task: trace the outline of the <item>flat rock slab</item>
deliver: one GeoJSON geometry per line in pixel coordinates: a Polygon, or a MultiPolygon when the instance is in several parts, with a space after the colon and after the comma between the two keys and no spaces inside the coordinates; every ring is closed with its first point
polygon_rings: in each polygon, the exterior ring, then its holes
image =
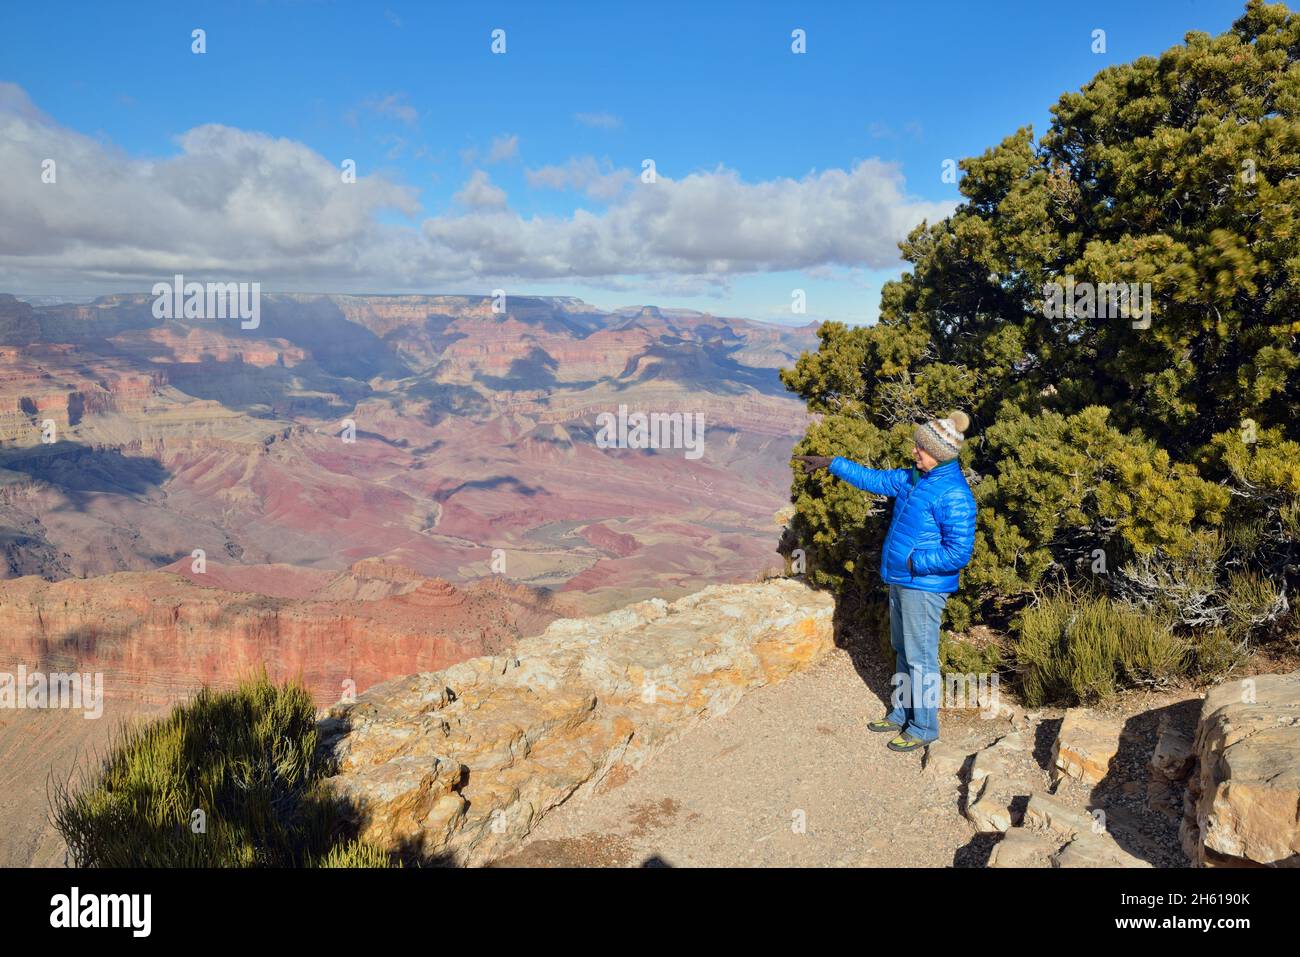
{"type": "Polygon", "coordinates": [[[1025,812],[1024,819],[1025,825],[1051,831],[1063,839],[1070,840],[1080,833],[1093,830],[1095,818],[1086,810],[1070,807],[1041,792],[1036,792],[1030,796],[1025,812]]]}
{"type": "Polygon", "coordinates": [[[1050,834],[1027,828],[1013,828],[1005,833],[1002,839],[993,847],[988,864],[992,868],[1053,868],[1052,856],[1061,848],[1062,841],[1050,834]]]}
{"type": "Polygon", "coordinates": [[[1152,868],[1152,863],[1128,853],[1110,834],[1087,831],[1078,834],[1052,858],[1053,865],[1060,868],[1152,868]]]}
{"type": "Polygon", "coordinates": [[[1020,822],[1025,801],[1037,785],[1030,778],[1040,773],[1032,765],[1028,737],[1020,731],[1013,731],[975,754],[970,766],[965,817],[979,833],[1004,832],[1020,822]]]}
{"type": "Polygon", "coordinates": [[[946,780],[959,775],[966,761],[971,756],[965,749],[941,740],[928,744],[924,757],[923,768],[926,773],[946,780]]]}
{"type": "Polygon", "coordinates": [[[1057,778],[1068,776],[1086,784],[1100,783],[1106,776],[1112,761],[1119,752],[1122,729],[1122,721],[1101,716],[1084,709],[1070,709],[1063,718],[1052,751],[1053,774],[1057,778]]]}

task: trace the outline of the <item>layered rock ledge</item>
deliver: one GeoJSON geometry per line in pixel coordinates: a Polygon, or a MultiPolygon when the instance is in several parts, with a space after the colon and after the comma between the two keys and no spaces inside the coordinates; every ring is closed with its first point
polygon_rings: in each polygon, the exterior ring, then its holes
{"type": "Polygon", "coordinates": [[[1300,866],[1300,671],[1289,674],[1267,674],[1221,684],[1205,697],[1193,747],[1194,759],[1185,796],[1181,833],[1185,852],[1195,864],[1207,866],[1300,866]]]}
{"type": "Polygon", "coordinates": [[[355,809],[364,837],[409,858],[474,865],[512,851],[551,808],[613,782],[700,721],[725,713],[750,689],[778,681],[817,662],[832,646],[833,599],[788,579],[759,584],[714,586],[671,603],[655,598],[595,618],[556,620],[540,635],[520,641],[512,654],[470,659],[438,672],[412,675],[377,685],[351,703],[337,704],[321,722],[323,742],[338,762],[338,773],[328,781],[333,791],[355,809]]]}

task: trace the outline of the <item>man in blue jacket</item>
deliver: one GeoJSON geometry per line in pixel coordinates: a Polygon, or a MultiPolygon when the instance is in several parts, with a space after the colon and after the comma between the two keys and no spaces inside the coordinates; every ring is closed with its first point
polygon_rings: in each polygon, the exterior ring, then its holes
{"type": "Polygon", "coordinates": [[[886,718],[869,723],[871,731],[894,733],[888,748],[904,753],[919,749],[939,737],[938,708],[943,692],[939,672],[939,628],[946,600],[959,586],[959,572],[971,559],[975,534],[976,504],[957,459],[970,421],[963,412],[951,412],[947,418],[931,420],[915,427],[914,469],[874,470],[840,457],[796,456],[808,474],[822,468],[862,490],[895,498],[891,522],[882,550],[881,578],[888,585],[892,645],[897,655],[892,709],[886,718]]]}

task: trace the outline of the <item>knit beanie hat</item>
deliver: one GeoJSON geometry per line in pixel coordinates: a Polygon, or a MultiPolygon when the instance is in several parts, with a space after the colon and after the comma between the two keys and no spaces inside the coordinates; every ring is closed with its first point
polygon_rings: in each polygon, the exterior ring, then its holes
{"type": "Polygon", "coordinates": [[[958,456],[964,439],[964,433],[969,426],[969,417],[962,411],[953,411],[945,418],[931,420],[917,425],[914,435],[915,443],[941,463],[954,459],[958,456]]]}

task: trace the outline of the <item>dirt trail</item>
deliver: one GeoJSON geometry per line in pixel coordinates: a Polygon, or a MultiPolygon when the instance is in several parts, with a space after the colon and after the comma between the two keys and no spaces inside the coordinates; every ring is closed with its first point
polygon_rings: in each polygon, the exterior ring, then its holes
{"type": "MultiPolygon", "coordinates": [[[[639,771],[550,812],[519,851],[495,863],[499,866],[898,866],[913,867],[984,866],[1000,835],[978,834],[962,814],[962,791],[956,775],[923,769],[920,754],[898,754],[885,748],[889,735],[868,732],[866,722],[884,715],[890,671],[880,655],[853,656],[838,648],[811,671],[750,693],[732,711],[695,729],[659,753],[639,771]]],[[[975,710],[941,712],[941,740],[965,752],[977,752],[1013,730],[1009,718],[984,718],[975,710]]],[[[1036,790],[1049,791],[1050,742],[1062,712],[1043,710],[1025,734],[1036,745],[1023,756],[1026,775],[1036,790]]],[[[1149,827],[1157,836],[1163,853],[1151,855],[1154,864],[1180,864],[1175,828],[1167,820],[1149,827]]],[[[1136,712],[1197,696],[1187,693],[1129,698],[1127,709],[1136,712]]],[[[1087,798],[1067,780],[1060,793],[1083,805],[1087,798]]]]}

